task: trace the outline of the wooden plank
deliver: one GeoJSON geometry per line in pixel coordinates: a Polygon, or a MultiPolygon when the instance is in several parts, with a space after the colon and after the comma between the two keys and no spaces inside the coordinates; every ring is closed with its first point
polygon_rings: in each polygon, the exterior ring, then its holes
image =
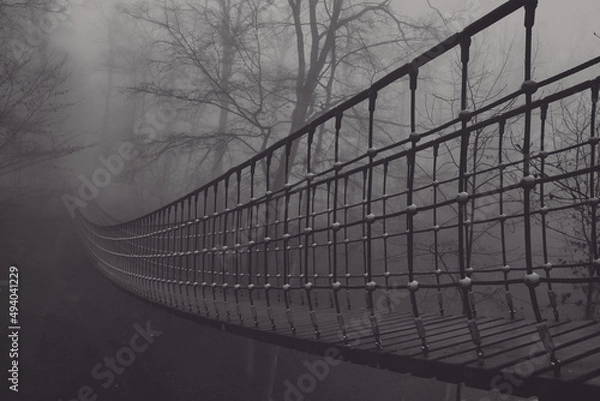
{"type": "MultiPolygon", "coordinates": [[[[531,357],[525,355],[513,365],[505,368],[498,372],[497,377],[508,378],[519,387],[517,391],[528,393],[534,393],[544,389],[560,387],[566,388],[570,387],[559,384],[580,384],[596,374],[600,368],[598,365],[600,349],[600,343],[597,336],[583,341],[572,341],[572,344],[562,348],[564,355],[568,355],[564,360],[561,372],[561,377],[555,378],[552,371],[547,354],[531,357]]],[[[531,352],[535,354],[532,348],[531,352]]]]}
{"type": "MultiPolygon", "coordinates": [[[[430,347],[436,343],[449,339],[453,339],[457,341],[461,339],[470,339],[468,327],[466,321],[462,320],[462,321],[454,325],[441,329],[427,331],[427,338],[426,336],[427,343],[430,347]]],[[[413,347],[421,348],[421,340],[417,338],[415,339],[406,339],[396,344],[402,346],[396,349],[396,353],[411,355],[410,349],[413,347]]],[[[491,319],[482,318],[480,324],[485,327],[491,325],[495,327],[504,321],[500,318],[491,319]]]]}
{"type": "MultiPolygon", "coordinates": [[[[501,338],[497,341],[484,344],[484,351],[486,355],[486,367],[489,357],[519,349],[535,342],[539,342],[539,337],[537,337],[537,328],[531,333],[523,335],[516,338],[509,337],[505,338],[501,338]]],[[[550,327],[549,332],[553,337],[562,334],[577,330],[584,327],[587,327],[593,324],[592,322],[579,321],[575,322],[567,322],[566,324],[550,327]]],[[[442,358],[443,362],[454,365],[464,365],[478,361],[476,356],[470,353],[463,353],[442,358]]]]}
{"type": "MultiPolygon", "coordinates": [[[[473,386],[481,386],[503,377],[514,378],[521,386],[525,385],[524,380],[533,375],[550,369],[548,356],[536,333],[522,338],[529,339],[515,349],[495,351],[493,356],[486,357],[484,366],[480,366],[476,363],[471,363],[465,366],[465,384],[473,386]]],[[[600,338],[600,333],[595,324],[558,334],[552,337],[558,352],[574,355],[582,354],[590,344],[587,340],[592,339],[592,343],[596,343],[600,338]]]]}
{"type": "MultiPolygon", "coordinates": [[[[427,332],[428,328],[432,330],[446,330],[450,327],[456,326],[460,320],[462,320],[460,316],[456,317],[450,316],[443,317],[438,317],[434,319],[423,319],[423,323],[427,332]]],[[[401,338],[405,335],[407,331],[414,331],[410,329],[416,329],[416,325],[413,317],[411,317],[407,324],[387,332],[382,335],[382,338],[388,341],[392,340],[396,338],[401,338]]]]}
{"type": "MultiPolygon", "coordinates": [[[[411,319],[402,330],[392,333],[388,333],[382,338],[384,349],[388,352],[397,352],[397,345],[400,344],[419,339],[414,319],[411,319]],[[389,342],[391,338],[394,338],[391,346],[389,342]]],[[[428,330],[432,332],[439,330],[447,330],[451,328],[455,329],[461,325],[457,322],[461,320],[461,317],[449,318],[447,319],[440,319],[440,318],[432,320],[426,323],[426,331],[428,330]]],[[[369,336],[364,343],[357,346],[360,348],[369,347],[369,343],[368,340],[373,340],[374,336],[369,336]]],[[[420,346],[420,339],[419,341],[419,348],[420,346]]]]}
{"type": "MultiPolygon", "coordinates": [[[[430,351],[428,357],[431,360],[439,359],[463,352],[475,351],[476,347],[467,329],[466,335],[458,337],[450,338],[430,343],[430,351]]],[[[499,321],[495,321],[493,324],[480,326],[480,334],[484,345],[487,344],[487,339],[492,339],[509,334],[513,336],[517,333],[527,332],[532,330],[533,323],[524,319],[514,320],[508,320],[504,319],[499,321]]],[[[414,354],[413,357],[420,357],[420,354],[414,354]]]]}
{"type": "MultiPolygon", "coordinates": [[[[512,365],[515,361],[524,356],[532,355],[533,352],[530,346],[539,345],[539,350],[534,352],[544,353],[539,337],[536,333],[529,336],[524,336],[525,341],[517,347],[509,350],[505,347],[493,346],[485,349],[486,353],[485,364],[485,369],[497,369],[512,365]]],[[[559,333],[553,336],[553,339],[557,350],[567,346],[574,342],[576,343],[588,338],[600,336],[599,324],[595,324],[587,326],[571,331],[559,333]]]]}
{"type": "MultiPolygon", "coordinates": [[[[510,325],[505,329],[497,332],[491,331],[482,331],[480,332],[482,339],[482,346],[484,349],[492,345],[506,342],[515,341],[519,338],[525,335],[537,332],[535,322],[530,320],[520,320],[521,323],[512,329],[510,325]]],[[[463,354],[467,354],[476,359],[477,358],[473,356],[476,348],[472,341],[469,341],[452,347],[433,351],[430,357],[432,359],[444,359],[463,354]]],[[[567,321],[553,323],[552,327],[558,326],[570,323],[567,321]]],[[[518,321],[510,321],[514,322],[518,321]]]]}
{"type": "Polygon", "coordinates": [[[600,341],[597,339],[591,339],[582,345],[583,349],[579,348],[576,349],[572,348],[568,350],[570,354],[563,353],[563,356],[558,355],[561,365],[560,377],[555,377],[552,371],[548,370],[544,373],[539,374],[539,379],[543,379],[555,381],[570,382],[585,382],[595,377],[600,377],[600,341]],[[595,348],[585,348],[590,346],[595,348]]]}
{"type": "MultiPolygon", "coordinates": [[[[414,319],[411,314],[403,317],[395,322],[390,322],[390,327],[394,327],[392,330],[382,331],[382,327],[380,325],[380,331],[382,334],[382,336],[393,335],[401,335],[398,333],[403,333],[407,331],[416,330],[415,328],[414,319]]],[[[438,316],[431,316],[423,319],[431,324],[441,323],[452,320],[458,319],[457,317],[453,317],[449,316],[441,318],[438,316]]],[[[363,335],[356,338],[352,338],[354,340],[369,341],[373,340],[374,336],[371,331],[367,334],[363,335]]],[[[352,331],[350,330],[348,332],[351,337],[352,337],[352,331]]],[[[368,324],[370,329],[370,321],[368,324]]],[[[347,328],[350,329],[350,326],[349,328],[347,324],[347,328]]]]}
{"type": "MultiPolygon", "coordinates": [[[[365,319],[363,318],[354,320],[350,318],[344,317],[345,326],[347,334],[353,341],[360,340],[367,340],[374,337],[372,330],[370,319],[365,319]],[[357,336],[357,332],[364,334],[357,336]]],[[[407,314],[403,313],[395,316],[387,316],[384,322],[378,322],[380,333],[385,334],[392,331],[397,331],[399,327],[408,327],[412,322],[412,314],[407,314]]],[[[336,343],[343,343],[339,335],[337,337],[329,339],[336,343]]],[[[337,316],[336,319],[336,325],[337,323],[337,316]]],[[[327,340],[324,337],[323,340],[327,340]]]]}
{"type": "MultiPolygon", "coordinates": [[[[468,344],[459,346],[459,353],[452,352],[447,356],[443,356],[438,358],[434,361],[438,370],[435,376],[440,380],[454,383],[464,381],[466,374],[461,367],[471,363],[475,363],[478,359],[475,353],[475,348],[468,344]]],[[[532,343],[531,339],[534,334],[538,342],[537,330],[533,321],[534,325],[532,330],[528,330],[518,331],[514,337],[510,335],[498,338],[494,341],[493,337],[488,339],[488,342],[484,346],[484,352],[486,352],[488,347],[494,347],[500,352],[508,352],[514,350],[532,343]]],[[[562,324],[558,324],[549,328],[550,334],[554,336],[566,332],[573,331],[579,328],[590,326],[593,322],[587,322],[579,321],[577,322],[567,322],[562,324]]],[[[483,375],[492,371],[491,369],[486,369],[488,365],[486,357],[486,362],[483,368],[483,375]]],[[[482,369],[477,364],[473,364],[472,369],[482,369]]],[[[489,382],[485,384],[489,386],[489,382]]]]}
{"type": "MultiPolygon", "coordinates": [[[[408,343],[404,345],[405,349],[409,349],[409,351],[404,353],[396,351],[395,356],[400,357],[406,357],[410,359],[411,364],[421,377],[433,377],[439,375],[445,369],[452,374],[456,374],[457,370],[455,366],[447,365],[441,365],[434,360],[430,359],[429,355],[423,354],[420,340],[415,339],[412,344],[408,343]],[[409,348],[410,344],[413,348],[409,348]]],[[[437,343],[448,343],[448,341],[461,342],[468,342],[473,345],[472,340],[466,322],[462,322],[458,329],[449,334],[435,334],[431,336],[433,344],[437,343]],[[453,337],[450,339],[447,337],[453,337]]],[[[506,325],[514,324],[515,322],[502,319],[490,319],[487,321],[484,319],[480,319],[479,322],[482,331],[488,330],[491,331],[497,330],[497,328],[506,325]]]]}
{"type": "MultiPolygon", "coordinates": [[[[348,330],[348,335],[350,338],[350,343],[352,346],[360,348],[363,344],[373,344],[375,337],[373,333],[370,325],[363,327],[364,333],[369,333],[360,336],[356,336],[357,332],[353,330],[348,330]]],[[[414,324],[412,316],[396,321],[392,326],[395,332],[399,332],[410,331],[414,328],[414,324]]],[[[388,331],[383,331],[384,336],[388,331]]],[[[342,343],[339,340],[338,343],[342,343]]],[[[380,330],[382,330],[380,325],[380,330]]]]}

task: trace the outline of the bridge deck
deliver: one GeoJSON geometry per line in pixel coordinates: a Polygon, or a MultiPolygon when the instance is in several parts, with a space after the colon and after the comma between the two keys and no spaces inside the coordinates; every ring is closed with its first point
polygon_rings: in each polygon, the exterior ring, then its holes
{"type": "MultiPolygon", "coordinates": [[[[220,329],[254,338],[258,340],[321,355],[328,355],[335,348],[343,360],[412,375],[454,383],[462,382],[471,387],[487,390],[495,388],[505,393],[523,396],[536,396],[541,400],[563,400],[575,393],[579,399],[597,399],[600,394],[600,325],[598,321],[582,320],[549,321],[548,325],[561,366],[560,376],[556,377],[549,363],[549,357],[540,344],[536,320],[522,318],[476,317],[484,352],[484,364],[480,364],[469,330],[466,316],[442,316],[434,314],[421,315],[430,347],[426,356],[421,349],[421,342],[412,313],[386,312],[377,315],[381,332],[380,341],[382,348],[378,347],[370,325],[368,308],[358,307],[344,311],[344,320],[355,329],[344,342],[340,331],[335,309],[323,306],[315,310],[315,318],[320,332],[317,338],[307,306],[294,301],[292,317],[295,334],[291,329],[283,300],[272,299],[270,317],[264,297],[254,300],[256,321],[253,316],[248,296],[239,297],[239,310],[234,302],[213,301],[207,293],[207,314],[204,301],[183,290],[175,298],[152,301],[184,317],[191,318],[220,329]]],[[[148,294],[139,294],[143,299],[148,300],[148,294]]]]}

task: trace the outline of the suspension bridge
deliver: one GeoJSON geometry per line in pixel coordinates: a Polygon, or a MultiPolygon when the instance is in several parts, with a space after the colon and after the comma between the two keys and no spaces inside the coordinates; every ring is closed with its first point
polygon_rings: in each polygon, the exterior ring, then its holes
{"type": "Polygon", "coordinates": [[[110,224],[78,214],[81,237],[93,261],[107,278],[136,296],[177,313],[230,332],[274,344],[324,355],[334,349],[346,361],[521,396],[537,396],[542,400],[564,399],[572,394],[587,400],[600,394],[600,325],[588,314],[587,319],[570,319],[561,296],[565,288],[585,288],[589,308],[600,276],[598,237],[599,188],[597,109],[600,78],[576,82],[576,75],[597,68],[599,57],[542,80],[533,80],[532,46],[537,1],[510,0],[300,129],[191,193],[151,213],[126,223],[110,224]],[[485,30],[516,12],[524,16],[524,49],[522,85],[509,94],[474,109],[469,88],[471,43],[485,30]],[[426,129],[419,121],[420,72],[454,51],[460,66],[460,111],[443,123],[426,129]],[[378,105],[386,99],[385,90],[399,94],[394,101],[406,109],[409,128],[384,145],[378,138],[378,105]],[[573,97],[585,102],[585,128],[578,137],[556,142],[552,114],[573,97]],[[350,152],[344,142],[346,117],[355,109],[365,113],[364,146],[350,152]],[[556,240],[581,237],[583,258],[556,251],[556,240]],[[484,293],[499,295],[499,313],[484,306],[484,293]],[[544,89],[561,82],[569,82],[552,91],[544,89]],[[326,135],[330,147],[321,145],[326,135]]]}

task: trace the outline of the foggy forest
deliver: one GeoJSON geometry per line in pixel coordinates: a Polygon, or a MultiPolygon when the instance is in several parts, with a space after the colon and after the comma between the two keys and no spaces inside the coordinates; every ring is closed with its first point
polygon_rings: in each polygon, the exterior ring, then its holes
{"type": "MultiPolygon", "coordinates": [[[[302,374],[318,365],[316,356],[204,326],[146,302],[144,298],[189,312],[224,319],[216,300],[223,298],[228,319],[244,322],[237,295],[249,302],[258,328],[254,302],[267,308],[273,332],[276,327],[269,302],[310,308],[309,326],[319,335],[312,304],[339,310],[329,318],[344,339],[372,335],[380,348],[374,297],[380,294],[392,314],[393,280],[400,279],[405,294],[393,313],[432,313],[518,319],[595,321],[600,315],[600,260],[598,212],[600,184],[597,112],[600,40],[600,5],[595,1],[539,0],[533,37],[524,36],[523,12],[511,14],[454,47],[450,39],[505,2],[501,0],[0,0],[0,262],[19,268],[19,312],[22,325],[19,344],[20,388],[15,400],[93,400],[331,400],[519,400],[507,383],[491,391],[346,362],[331,365],[310,391],[302,391],[302,374]],[[126,270],[160,277],[166,284],[125,279],[117,285],[140,290],[135,298],[110,283],[112,273],[94,267],[100,256],[126,270]],[[125,371],[102,369],[105,360],[150,330],[158,330],[125,371]],[[339,309],[371,311],[362,326],[341,320],[339,309]],[[449,50],[425,59],[439,43],[448,43],[449,50]],[[534,111],[511,112],[546,98],[534,111]],[[147,265],[119,257],[126,255],[150,259],[147,265]],[[593,59],[589,67],[551,78],[593,59]],[[130,241],[112,249],[110,236],[130,241]],[[537,280],[539,305],[527,280],[537,280]]],[[[8,273],[0,279],[0,297],[9,296],[8,273]]],[[[426,338],[417,322],[418,342],[427,352],[426,338]]],[[[281,308],[281,321],[293,323],[281,308]]]]}

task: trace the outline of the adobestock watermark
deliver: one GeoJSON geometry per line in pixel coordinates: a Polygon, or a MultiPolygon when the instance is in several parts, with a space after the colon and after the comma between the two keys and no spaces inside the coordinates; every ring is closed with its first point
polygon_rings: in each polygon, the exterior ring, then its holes
{"type": "MultiPolygon", "coordinates": [[[[80,174],[78,178],[80,183],[74,194],[63,194],[61,199],[72,219],[76,216],[75,211],[79,208],[85,208],[87,204],[98,197],[101,189],[110,185],[114,178],[122,173],[126,162],[131,161],[140,154],[136,146],[137,140],[133,142],[126,141],[122,143],[116,153],[108,157],[102,155],[97,158],[101,166],[94,170],[90,178],[80,174]]],[[[178,122],[172,127],[172,131],[191,131],[192,124],[181,120],[179,110],[175,107],[173,102],[163,101],[143,114],[134,124],[133,131],[136,138],[143,144],[147,144],[157,139],[168,127],[171,122],[178,122]]],[[[193,67],[188,66],[177,70],[174,79],[175,90],[190,90],[199,85],[199,81],[194,74],[193,67]]]]}
{"type": "MultiPolygon", "coordinates": [[[[374,332],[372,317],[377,323],[384,314],[393,312],[408,295],[408,290],[394,281],[390,286],[391,290],[379,294],[373,301],[373,317],[370,311],[366,311],[360,316],[353,317],[349,322],[343,324],[344,330],[340,327],[338,332],[340,337],[348,341],[345,346],[353,347],[361,344],[363,338],[372,336],[374,332]]],[[[324,381],[329,375],[332,368],[344,362],[338,349],[334,347],[330,347],[325,352],[323,358],[312,362],[304,361],[303,364],[308,371],[298,377],[295,383],[289,380],[284,381],[285,390],[284,395],[284,401],[303,401],[306,395],[310,394],[316,390],[318,383],[324,381]]]]}
{"type": "MultiPolygon", "coordinates": [[[[547,349],[540,339],[539,334],[532,334],[530,338],[532,343],[526,355],[519,360],[513,367],[503,370],[493,377],[490,383],[491,391],[498,392],[497,396],[484,396],[478,401],[487,401],[510,400],[516,389],[526,383],[526,381],[539,367],[550,366],[550,359],[547,355],[547,349]]],[[[346,325],[346,331],[349,341],[346,345],[350,347],[355,347],[363,344],[363,339],[372,339],[374,334],[370,311],[366,310],[362,315],[352,318],[346,325]]],[[[382,293],[373,300],[373,311],[376,321],[380,321],[381,316],[395,310],[408,295],[408,290],[394,282],[389,293],[382,293]]],[[[302,377],[297,380],[299,384],[294,388],[290,383],[286,383],[286,396],[285,401],[302,401],[303,398],[288,398],[287,394],[297,394],[299,389],[301,394],[307,394],[308,389],[313,388],[309,385],[313,380],[309,378],[302,377]]],[[[450,398],[455,385],[451,383],[446,383],[446,400],[450,398]]],[[[344,334],[340,330],[340,335],[344,334]]],[[[384,348],[386,344],[381,344],[384,348]]],[[[305,361],[305,366],[309,367],[305,361]]]]}
{"type": "MultiPolygon", "coordinates": [[[[285,390],[283,396],[284,401],[303,401],[307,395],[311,394],[317,389],[318,383],[324,381],[329,375],[333,367],[340,365],[343,361],[340,351],[334,347],[330,347],[325,350],[323,357],[312,362],[305,360],[302,365],[306,368],[306,372],[299,375],[295,381],[285,380],[284,383],[285,390]]],[[[271,398],[269,401],[276,401],[271,398]]]]}
{"type": "MultiPolygon", "coordinates": [[[[496,391],[500,393],[494,400],[506,400],[510,399],[516,388],[522,386],[535,370],[544,365],[550,366],[550,358],[547,352],[546,346],[542,343],[538,334],[532,334],[529,339],[533,342],[528,350],[527,356],[521,358],[518,363],[509,368],[502,371],[493,377],[490,383],[490,387],[492,391],[496,391]]],[[[491,401],[493,400],[485,395],[480,401],[491,401]]]]}
{"type": "Polygon", "coordinates": [[[71,218],[75,218],[75,211],[79,208],[86,208],[87,204],[98,197],[101,188],[104,188],[111,184],[113,177],[117,176],[122,173],[125,166],[125,162],[130,161],[137,156],[138,152],[132,142],[125,142],[120,145],[118,152],[108,157],[101,155],[97,158],[103,167],[98,167],[92,174],[90,179],[81,174],[78,178],[80,183],[75,195],[67,193],[63,194],[61,198],[71,218]]]}
{"type": "MultiPolygon", "coordinates": [[[[144,113],[142,117],[137,119],[134,125],[133,132],[139,139],[146,143],[150,143],[154,140],[167,128],[169,124],[174,123],[173,131],[180,132],[187,132],[193,130],[193,124],[182,119],[180,110],[173,101],[163,100],[144,113]]],[[[173,74],[171,87],[173,96],[181,92],[193,91],[200,88],[201,84],[201,80],[197,78],[197,69],[192,66],[187,65],[175,69],[173,74]]]]}
{"type": "Polygon", "coordinates": [[[128,341],[128,345],[120,348],[115,352],[114,356],[105,356],[102,361],[93,366],[90,373],[91,377],[97,382],[96,386],[88,385],[84,385],[79,388],[75,397],[64,400],[62,398],[58,401],[95,401],[99,399],[99,393],[104,390],[116,385],[115,382],[116,376],[122,375],[136,360],[137,356],[147,350],[154,342],[156,337],[162,335],[162,332],[152,328],[150,321],[147,321],[143,327],[137,323],[133,326],[135,332],[128,341]]]}
{"type": "Polygon", "coordinates": [[[150,143],[158,138],[159,133],[164,131],[170,123],[176,119],[178,113],[176,108],[169,102],[161,102],[160,104],[144,113],[143,117],[137,120],[134,126],[133,131],[136,136],[140,138],[143,143],[150,143]]]}
{"type": "Polygon", "coordinates": [[[345,338],[351,341],[347,344],[352,347],[358,346],[362,344],[362,339],[373,335],[373,320],[379,322],[384,314],[390,313],[397,309],[403,300],[407,298],[409,294],[408,289],[394,281],[390,286],[389,291],[380,292],[373,300],[373,318],[369,310],[365,310],[360,316],[355,316],[345,325],[347,333],[343,333],[340,327],[339,333],[341,338],[345,338]]]}
{"type": "MultiPolygon", "coordinates": [[[[83,175],[79,175],[78,179],[80,183],[75,194],[64,193],[61,199],[72,219],[76,216],[75,211],[79,208],[86,208],[88,203],[94,200],[100,195],[100,189],[104,188],[110,185],[114,177],[118,176],[123,172],[126,162],[131,161],[140,154],[134,142],[126,141],[119,146],[118,152],[108,157],[101,155],[97,159],[102,166],[95,169],[90,178],[83,175]]],[[[148,143],[157,138],[159,132],[163,131],[171,121],[177,117],[177,111],[170,103],[165,102],[145,113],[143,118],[137,121],[134,127],[134,134],[144,142],[148,143]]]]}

